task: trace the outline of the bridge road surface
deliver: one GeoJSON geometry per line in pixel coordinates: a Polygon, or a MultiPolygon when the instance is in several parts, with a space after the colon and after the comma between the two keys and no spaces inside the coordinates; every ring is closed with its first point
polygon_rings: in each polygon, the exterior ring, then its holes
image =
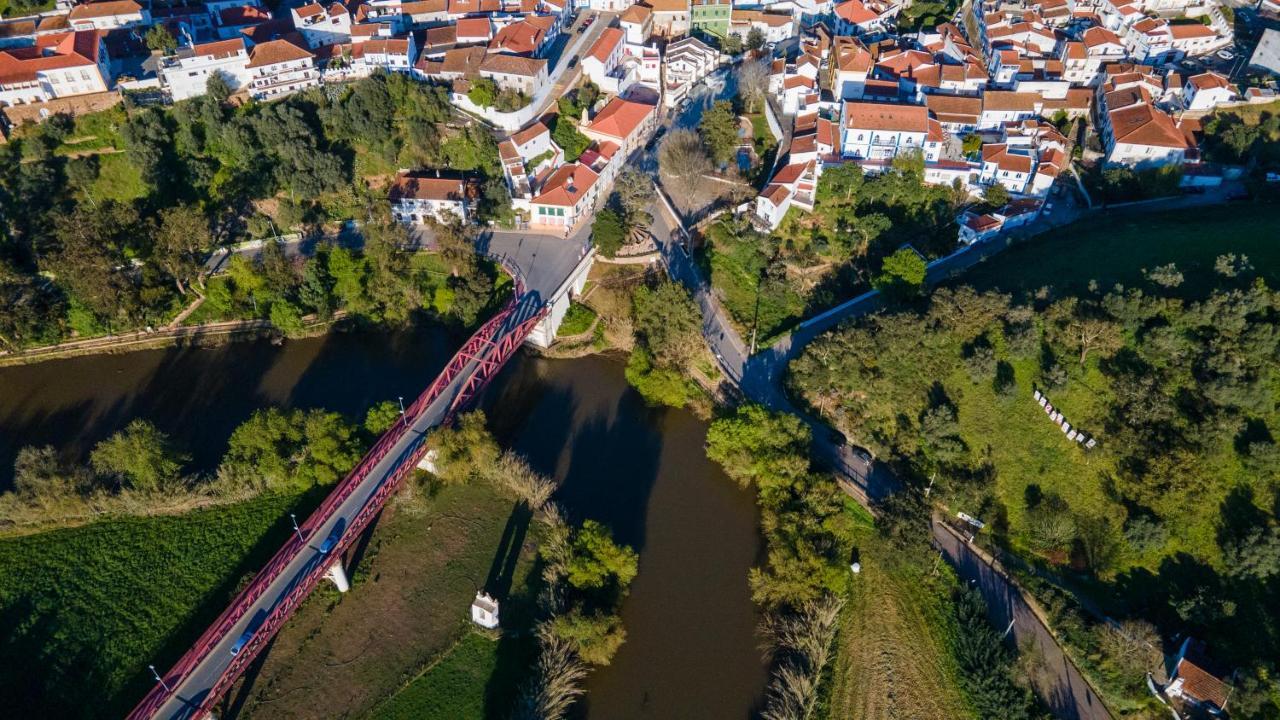
{"type": "MultiPolygon", "coordinates": [[[[401,464],[407,460],[424,440],[426,433],[445,419],[455,399],[481,362],[473,359],[436,400],[413,421],[410,432],[406,432],[366,477],[362,484],[306,539],[306,544],[286,565],[258,600],[173,690],[154,717],[173,719],[192,718],[232,660],[230,649],[248,628],[260,611],[270,611],[319,564],[329,564],[342,558],[320,554],[317,548],[341,522],[346,529],[376,492],[401,464]]],[[[558,280],[552,267],[564,267],[547,262],[547,271],[532,274],[541,281],[539,286],[528,286],[516,309],[505,322],[498,336],[503,336],[540,311],[546,298],[557,288],[574,264],[570,263],[558,280]]],[[[576,264],[577,254],[561,252],[547,253],[562,260],[572,257],[576,264]]],[[[491,347],[483,354],[488,358],[491,347]]],[[[558,244],[568,244],[562,238],[558,244]]]]}

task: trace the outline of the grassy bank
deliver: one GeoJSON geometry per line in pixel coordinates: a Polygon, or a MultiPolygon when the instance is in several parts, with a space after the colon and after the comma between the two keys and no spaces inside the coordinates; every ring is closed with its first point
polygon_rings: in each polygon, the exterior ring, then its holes
{"type": "Polygon", "coordinates": [[[460,717],[505,716],[510,709],[514,684],[523,666],[521,642],[471,638],[469,608],[477,589],[487,587],[503,599],[501,612],[505,628],[519,628],[529,615],[524,595],[534,546],[533,529],[524,513],[513,514],[513,503],[481,481],[467,485],[443,487],[432,497],[415,487],[407,487],[380,520],[366,547],[356,546],[354,563],[347,562],[354,589],[343,596],[326,583],[297,611],[276,638],[243,703],[241,718],[301,718],[360,717],[375,711],[377,717],[460,717]],[[305,693],[308,703],[289,701],[305,693]],[[393,702],[378,706],[394,694],[393,702]]]}
{"type": "Polygon", "coordinates": [[[984,290],[998,290],[1006,292],[1031,292],[1048,285],[1058,290],[1083,289],[1093,280],[1105,291],[1118,283],[1129,287],[1143,282],[1142,270],[1174,262],[1187,280],[1181,288],[1186,295],[1200,295],[1214,280],[1214,258],[1228,252],[1247,255],[1257,272],[1273,286],[1280,284],[1280,245],[1275,240],[1277,206],[1262,204],[1249,204],[1198,208],[1157,213],[1094,217],[1077,224],[1058,229],[990,258],[953,282],[984,290]]]}
{"type": "Polygon", "coordinates": [[[135,518],[105,521],[79,528],[0,541],[0,704],[11,717],[122,717],[151,685],[148,663],[168,667],[224,607],[241,582],[263,563],[289,532],[288,511],[306,512],[316,498],[277,495],[174,517],[135,518]]]}
{"type": "Polygon", "coordinates": [[[828,718],[858,718],[862,720],[888,720],[894,718],[969,718],[975,715],[960,691],[959,670],[951,648],[958,631],[952,607],[956,580],[951,568],[941,561],[935,562],[892,548],[869,526],[859,530],[858,545],[861,573],[857,576],[841,618],[827,711],[828,718]]]}

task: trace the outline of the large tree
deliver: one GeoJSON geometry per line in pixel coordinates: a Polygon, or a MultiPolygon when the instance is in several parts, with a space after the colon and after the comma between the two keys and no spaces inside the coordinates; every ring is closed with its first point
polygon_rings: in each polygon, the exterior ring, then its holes
{"type": "Polygon", "coordinates": [[[717,102],[705,112],[699,126],[699,133],[709,152],[713,161],[720,166],[728,164],[732,159],[739,144],[737,118],[733,111],[732,103],[725,99],[717,102]]]}
{"type": "Polygon", "coordinates": [[[711,171],[711,162],[705,148],[698,135],[690,130],[678,129],[670,132],[663,140],[659,150],[659,167],[665,181],[670,183],[669,191],[688,197],[694,196],[705,181],[703,176],[711,171]]]}
{"type": "Polygon", "coordinates": [[[212,244],[212,238],[206,218],[197,207],[184,205],[163,210],[160,214],[152,251],[154,260],[174,281],[180,293],[185,294],[192,285],[203,288],[204,259],[212,244]]]}

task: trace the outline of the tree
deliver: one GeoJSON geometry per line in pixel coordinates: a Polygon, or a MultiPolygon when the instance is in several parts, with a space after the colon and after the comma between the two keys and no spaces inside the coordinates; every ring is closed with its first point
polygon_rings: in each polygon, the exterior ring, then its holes
{"type": "Polygon", "coordinates": [[[268,315],[271,325],[288,336],[295,336],[301,333],[305,328],[301,311],[293,303],[286,299],[280,298],[271,302],[268,315]]]}
{"type": "Polygon", "coordinates": [[[797,416],[784,413],[772,413],[762,406],[750,404],[739,407],[733,415],[713,421],[707,433],[707,457],[723,466],[727,475],[743,485],[754,484],[763,492],[774,486],[787,483],[808,471],[808,456],[811,437],[809,430],[797,416]]]}
{"type": "Polygon", "coordinates": [[[596,666],[608,665],[626,638],[626,632],[620,617],[616,614],[600,612],[588,614],[580,610],[575,610],[569,613],[556,617],[552,622],[552,631],[559,637],[571,643],[579,656],[586,662],[596,666]]]}
{"type": "Polygon", "coordinates": [[[748,33],[745,43],[746,49],[753,51],[759,50],[764,47],[766,40],[764,33],[759,27],[752,27],[748,33]]]}
{"type": "Polygon", "coordinates": [[[179,292],[185,295],[189,286],[194,283],[203,288],[204,257],[213,241],[208,224],[203,214],[196,207],[183,205],[162,210],[152,249],[154,261],[173,279],[179,292]]]}
{"type": "Polygon", "coordinates": [[[95,446],[90,457],[92,468],[100,475],[111,477],[133,489],[151,491],[163,489],[175,480],[188,458],[173,447],[168,436],[146,420],[134,419],[126,428],[95,446]]]}
{"type": "Polygon", "coordinates": [[[743,51],[743,43],[741,37],[735,34],[730,34],[720,40],[720,49],[723,53],[731,56],[735,56],[739,54],[743,51]]]}
{"type": "Polygon", "coordinates": [[[962,140],[962,151],[966,156],[971,155],[980,151],[983,144],[982,137],[975,133],[969,133],[964,136],[962,140]]]}
{"type": "Polygon", "coordinates": [[[374,436],[380,436],[394,425],[401,418],[398,401],[385,400],[371,406],[366,414],[363,426],[367,433],[374,436]]]}
{"type": "Polygon", "coordinates": [[[606,208],[597,212],[592,227],[592,242],[600,253],[607,258],[613,258],[626,241],[626,232],[622,220],[614,210],[606,208]]]}
{"type": "Polygon", "coordinates": [[[468,98],[476,105],[483,108],[493,107],[497,101],[498,93],[497,83],[492,79],[482,77],[471,80],[471,87],[467,94],[468,98]]]}
{"type": "Polygon", "coordinates": [[[746,61],[741,64],[737,71],[737,79],[739,95],[742,99],[744,104],[744,110],[749,113],[758,112],[762,110],[768,90],[769,78],[769,69],[766,63],[761,61],[746,61]]]}
{"type": "Polygon", "coordinates": [[[638,554],[628,546],[617,544],[606,526],[594,520],[586,520],[573,537],[571,557],[566,565],[566,579],[571,586],[580,590],[611,590],[615,593],[623,594],[638,571],[638,554]]]}
{"type": "Polygon", "coordinates": [[[705,112],[699,125],[699,134],[716,166],[724,166],[732,159],[739,142],[737,120],[732,108],[732,103],[726,100],[716,102],[710,109],[705,112]]]}
{"type": "Polygon", "coordinates": [[[1184,279],[1183,275],[1174,263],[1168,263],[1168,264],[1156,267],[1150,270],[1144,269],[1144,275],[1152,282],[1161,287],[1168,288],[1175,288],[1181,285],[1184,279]]]}
{"type": "Polygon", "coordinates": [[[655,199],[655,194],[652,179],[646,174],[634,168],[625,168],[618,176],[614,184],[614,192],[622,209],[626,215],[627,224],[634,224],[637,217],[648,212],[649,207],[655,199]]]}
{"type": "Polygon", "coordinates": [[[633,296],[633,314],[635,331],[645,346],[652,354],[656,364],[664,368],[679,369],[691,362],[702,347],[701,329],[702,325],[701,313],[686,289],[682,286],[668,280],[657,284],[655,288],[638,287],[633,296]]]}
{"type": "Polygon", "coordinates": [[[360,446],[353,427],[338,414],[317,410],[304,411],[270,408],[256,412],[232,432],[219,472],[219,477],[234,485],[272,490],[303,490],[316,485],[332,484],[353,467],[360,459],[360,446]]]}
{"type": "Polygon", "coordinates": [[[671,183],[671,191],[686,197],[692,197],[697,193],[704,180],[703,176],[711,171],[711,162],[702,143],[697,134],[690,130],[678,129],[668,133],[661,143],[659,150],[659,166],[665,180],[671,183]]]}
{"type": "Polygon", "coordinates": [[[83,157],[69,160],[65,168],[68,182],[73,188],[84,194],[91,204],[96,201],[92,196],[91,191],[100,174],[100,158],[96,155],[88,155],[83,157]]]}
{"type": "Polygon", "coordinates": [[[461,415],[451,426],[436,429],[429,438],[428,446],[436,452],[435,464],[437,469],[436,476],[446,484],[462,484],[496,467],[501,451],[493,437],[488,431],[486,416],[480,410],[461,415]]]}
{"type": "Polygon", "coordinates": [[[1005,186],[998,182],[993,182],[984,189],[983,195],[985,203],[989,206],[995,209],[1004,208],[1011,200],[1011,195],[1005,186]]]}
{"type": "Polygon", "coordinates": [[[564,152],[565,162],[574,162],[590,144],[589,138],[579,132],[574,122],[563,116],[557,116],[554,121],[552,131],[552,139],[564,152]]]}
{"type": "Polygon", "coordinates": [[[144,40],[146,45],[150,50],[160,52],[165,55],[169,55],[176,51],[178,44],[177,40],[169,30],[162,24],[155,24],[146,32],[144,40]]]}
{"type": "Polygon", "coordinates": [[[906,299],[919,295],[924,286],[927,269],[924,259],[914,250],[908,247],[900,249],[885,259],[880,273],[873,282],[874,287],[891,299],[900,300],[906,299]]]}

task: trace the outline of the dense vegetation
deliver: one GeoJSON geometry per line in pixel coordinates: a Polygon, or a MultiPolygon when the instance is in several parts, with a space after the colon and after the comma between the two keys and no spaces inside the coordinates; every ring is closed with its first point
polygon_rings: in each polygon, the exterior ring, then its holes
{"type": "MultiPolygon", "coordinates": [[[[73,122],[64,116],[18,130],[16,140],[0,148],[0,214],[8,220],[0,233],[0,345],[9,350],[128,328],[162,324],[204,290],[203,260],[215,245],[297,228],[314,233],[324,222],[355,219],[363,223],[368,239],[365,293],[377,308],[372,316],[395,318],[414,306],[415,294],[399,300],[400,290],[412,282],[400,268],[403,231],[390,224],[381,192],[374,189],[398,167],[431,167],[477,173],[483,180],[480,217],[501,218],[510,212],[493,139],[482,127],[450,124],[450,105],[442,90],[396,75],[377,75],[350,85],[313,90],[273,103],[226,104],[227,89],[214,82],[209,94],[163,109],[108,110],[102,117],[73,122]]],[[[284,303],[272,314],[269,302],[255,305],[258,315],[291,327],[302,310],[338,309],[333,298],[304,300],[301,288],[263,287],[284,303]]],[[[269,282],[287,264],[264,257],[262,273],[269,282]]],[[[309,286],[323,285],[323,275],[340,269],[326,261],[309,286]]],[[[233,312],[225,301],[219,311],[233,312]]]]}
{"type": "Polygon", "coordinates": [[[883,261],[907,242],[929,258],[944,254],[955,246],[953,217],[968,200],[965,192],[923,183],[923,162],[901,157],[893,168],[870,178],[854,163],[826,167],[819,181],[813,213],[791,210],[774,234],[765,234],[740,221],[728,217],[707,229],[706,259],[713,285],[723,298],[726,308],[740,327],[756,331],[761,339],[771,338],[809,314],[829,306],[871,283],[883,261]]]}
{"type": "Polygon", "coordinates": [[[632,296],[632,313],[635,341],[626,369],[627,381],[652,405],[684,406],[698,395],[698,386],[690,379],[693,363],[705,353],[701,332],[701,312],[683,286],[668,280],[636,288],[632,296]]]}
{"type": "MultiPolygon", "coordinates": [[[[1146,267],[1143,281],[1127,286],[1036,290],[1018,298],[962,287],[937,291],[927,302],[843,328],[813,344],[792,367],[790,389],[852,438],[892,462],[912,487],[934,482],[933,498],[987,520],[994,542],[1094,590],[1095,598],[1117,617],[1148,618],[1165,638],[1188,633],[1209,641],[1213,655],[1253,674],[1273,672],[1266,664],[1280,646],[1273,608],[1280,606],[1280,540],[1275,519],[1280,462],[1277,447],[1277,319],[1280,297],[1257,277],[1247,257],[1227,254],[1213,262],[1217,280],[1191,286],[1175,264],[1146,267]],[[1041,389],[1072,426],[1099,440],[1092,451],[1066,437],[1030,395],[1041,389]]],[[[1123,658],[1109,656],[1106,626],[1099,625],[1079,634],[1120,706],[1140,704],[1146,691],[1123,658]]]]}

